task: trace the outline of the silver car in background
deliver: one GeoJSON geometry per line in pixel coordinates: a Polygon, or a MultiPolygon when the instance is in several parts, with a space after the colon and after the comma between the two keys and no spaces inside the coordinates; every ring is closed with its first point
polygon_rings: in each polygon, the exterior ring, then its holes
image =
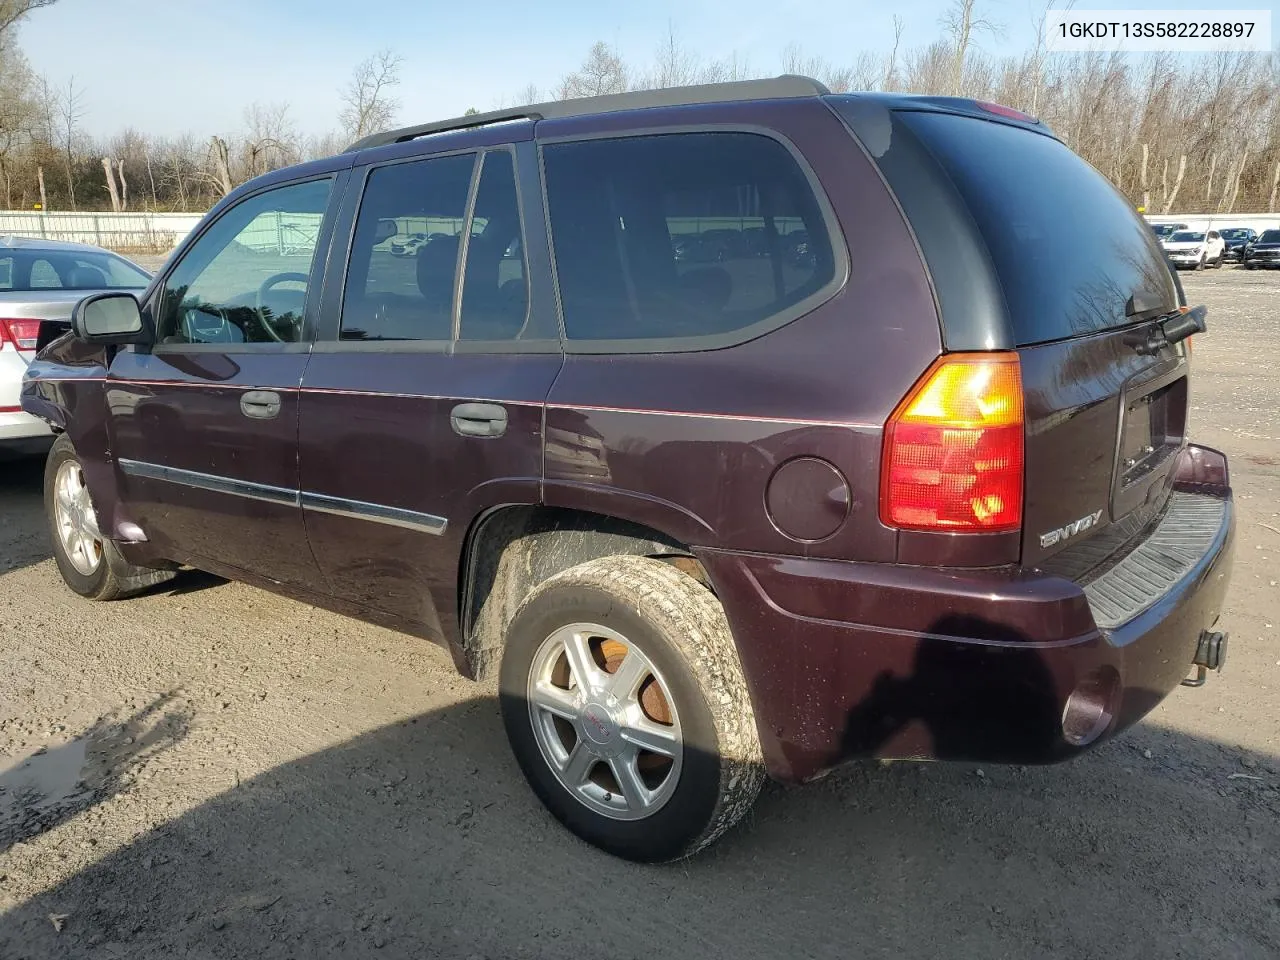
{"type": "Polygon", "coordinates": [[[0,236],[0,449],[36,446],[51,436],[48,425],[21,410],[19,396],[23,375],[36,349],[42,320],[70,321],[72,310],[79,299],[93,292],[109,290],[143,290],[150,281],[150,275],[125,258],[94,246],[69,242],[0,236]]]}

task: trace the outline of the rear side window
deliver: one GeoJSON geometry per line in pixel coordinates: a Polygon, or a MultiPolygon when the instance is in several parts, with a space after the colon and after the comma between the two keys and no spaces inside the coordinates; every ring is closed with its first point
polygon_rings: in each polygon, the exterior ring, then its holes
{"type": "Polygon", "coordinates": [[[375,169],[369,175],[356,226],[342,308],[341,340],[450,340],[456,274],[475,155],[467,154],[396,164],[375,169]]]}
{"type": "Polygon", "coordinates": [[[661,340],[721,337],[789,320],[836,280],[835,257],[820,205],[803,171],[783,144],[763,135],[725,132],[660,135],[551,144],[544,147],[544,164],[551,226],[566,334],[569,340],[661,340]]]}
{"type": "Polygon", "coordinates": [[[1119,326],[1131,321],[1126,308],[1132,296],[1173,311],[1178,303],[1168,266],[1148,226],[1100,173],[1056,139],[1003,124],[939,113],[907,112],[899,116],[933,153],[956,186],[987,244],[1006,300],[1016,343],[1024,345],[1061,339],[1119,326]]]}

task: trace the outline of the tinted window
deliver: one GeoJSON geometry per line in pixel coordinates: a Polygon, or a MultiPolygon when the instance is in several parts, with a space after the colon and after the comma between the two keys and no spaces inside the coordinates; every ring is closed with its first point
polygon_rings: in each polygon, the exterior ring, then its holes
{"type": "Polygon", "coordinates": [[[548,201],[566,333],[570,339],[666,339],[729,333],[768,320],[831,283],[835,275],[833,252],[817,200],[796,161],[781,144],[765,136],[742,133],[697,133],[551,144],[544,149],[548,201]]]}
{"type": "Polygon", "coordinates": [[[459,337],[465,340],[503,340],[517,338],[524,327],[528,307],[527,274],[513,158],[507,150],[485,153],[476,199],[466,257],[459,337]]]}
{"type": "Polygon", "coordinates": [[[248,198],[225,212],[185,253],[166,282],[157,328],[163,343],[251,343],[294,342],[300,339],[309,277],[331,184],[325,180],[280,187],[248,198]]]}
{"type": "Polygon", "coordinates": [[[370,173],[358,216],[342,310],[341,338],[345,340],[448,340],[452,338],[452,309],[460,244],[475,156],[468,154],[385,166],[370,173]]]}
{"type": "Polygon", "coordinates": [[[941,113],[907,112],[898,115],[930,148],[958,189],[985,240],[1005,297],[1017,344],[1055,340],[1124,324],[1129,298],[1140,291],[1169,311],[1177,308],[1176,292],[1163,254],[1144,222],[1103,176],[1056,139],[1007,125],[941,113]]]}
{"type": "Polygon", "coordinates": [[[1180,231],[1175,233],[1169,238],[1170,242],[1196,242],[1203,241],[1205,237],[1204,233],[1189,231],[1180,231]]]}
{"type": "Polygon", "coordinates": [[[1265,230],[1258,239],[1258,242],[1263,243],[1280,243],[1280,230],[1265,230]]]}

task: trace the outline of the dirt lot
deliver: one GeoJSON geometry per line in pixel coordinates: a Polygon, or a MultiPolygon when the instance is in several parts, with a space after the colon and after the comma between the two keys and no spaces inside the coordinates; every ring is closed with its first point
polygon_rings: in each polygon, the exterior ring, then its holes
{"type": "Polygon", "coordinates": [[[1193,434],[1230,454],[1241,519],[1234,582],[1224,623],[1234,636],[1228,670],[1200,690],[1180,690],[1142,725],[1072,765],[1040,769],[896,764],[855,766],[807,788],[768,787],[752,818],[703,856],[677,865],[649,869],[616,861],[572,839],[536,804],[507,752],[492,692],[457,679],[444,652],[395,634],[305,607],[247,587],[193,575],[147,597],[94,605],[64,590],[48,553],[37,463],[0,464],[0,957],[292,957],[789,957],[1258,957],[1280,957],[1280,420],[1280,276],[1224,270],[1186,277],[1188,294],[1211,307],[1212,331],[1195,343],[1193,434]]]}

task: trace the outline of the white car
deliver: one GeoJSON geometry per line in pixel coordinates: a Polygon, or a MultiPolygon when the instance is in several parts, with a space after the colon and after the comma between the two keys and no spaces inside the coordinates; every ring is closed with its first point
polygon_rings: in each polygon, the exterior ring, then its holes
{"type": "Polygon", "coordinates": [[[36,349],[42,320],[69,320],[77,300],[91,293],[109,290],[143,290],[151,280],[148,274],[124,258],[97,247],[65,242],[0,236],[0,447],[19,449],[40,445],[52,435],[46,423],[22,411],[19,398],[23,376],[36,349]]]}
{"type": "Polygon", "coordinates": [[[1163,241],[1163,246],[1171,262],[1177,267],[1189,267],[1201,269],[1208,265],[1220,267],[1225,256],[1225,242],[1218,231],[1212,230],[1205,232],[1190,230],[1181,230],[1173,233],[1163,241]]]}

